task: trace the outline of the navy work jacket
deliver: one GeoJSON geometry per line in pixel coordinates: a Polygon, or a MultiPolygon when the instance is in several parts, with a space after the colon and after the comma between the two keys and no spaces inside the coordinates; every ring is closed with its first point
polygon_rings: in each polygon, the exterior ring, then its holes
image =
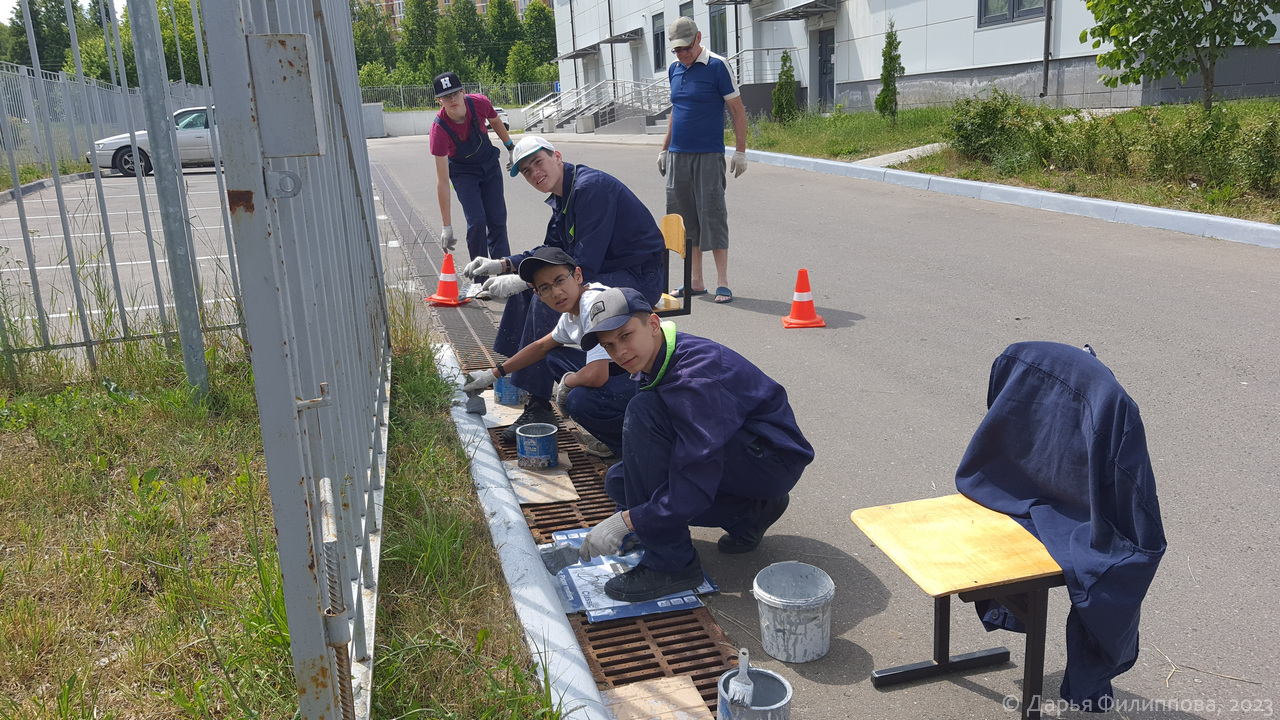
{"type": "MultiPolygon", "coordinates": [[[[668,350],[665,338],[651,374],[637,373],[642,392],[656,392],[667,408],[673,426],[677,429],[670,459],[667,488],[645,503],[630,509],[633,525],[655,535],[670,527],[681,527],[711,507],[724,476],[725,444],[742,429],[767,442],[780,455],[803,467],[812,461],[815,452],[798,427],[784,388],[739,354],[711,340],[684,333],[675,333],[675,348],[660,378],[656,378],[668,350]]],[[[760,479],[734,476],[735,493],[751,497],[768,497],[777,493],[751,485],[760,479]]]]}
{"type": "MultiPolygon", "coordinates": [[[[665,248],[663,237],[652,215],[633,192],[611,175],[579,164],[564,163],[564,196],[550,195],[546,201],[553,211],[548,225],[544,245],[557,247],[569,254],[582,269],[584,280],[592,282],[602,275],[637,266],[647,262],[660,262],[665,248]]],[[[531,250],[509,257],[513,267],[532,254],[531,250]]]]}
{"type": "MultiPolygon", "coordinates": [[[[1138,408],[1107,367],[1090,352],[1058,343],[1028,342],[1011,345],[992,365],[988,395],[989,410],[972,439],[956,475],[957,490],[982,505],[1011,516],[1043,542],[1051,556],[1062,567],[1072,606],[1066,622],[1067,664],[1060,692],[1064,699],[1098,712],[1111,707],[1111,679],[1131,668],[1137,658],[1140,605],[1152,581],[1166,545],[1144,429],[1138,408]]],[[[977,608],[988,628],[1021,629],[1015,618],[993,602],[977,608]]]]}

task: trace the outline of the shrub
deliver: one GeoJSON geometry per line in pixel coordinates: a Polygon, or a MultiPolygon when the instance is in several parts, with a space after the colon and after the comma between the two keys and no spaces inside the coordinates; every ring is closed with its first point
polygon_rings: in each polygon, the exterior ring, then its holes
{"type": "Polygon", "coordinates": [[[875,99],[875,107],[881,116],[889,118],[893,127],[897,126],[898,101],[897,78],[902,76],[905,72],[900,51],[900,42],[892,20],[888,24],[882,56],[882,68],[881,79],[882,87],[875,99]]]}
{"type": "Polygon", "coordinates": [[[794,120],[800,115],[795,99],[796,88],[794,70],[789,52],[783,51],[781,58],[781,67],[778,80],[772,92],[773,107],[772,114],[774,120],[784,124],[794,120]]]}
{"type": "Polygon", "coordinates": [[[1278,187],[1277,176],[1280,171],[1280,125],[1274,117],[1243,134],[1234,151],[1234,163],[1242,185],[1254,191],[1267,196],[1276,196],[1278,187]]]}
{"type": "Polygon", "coordinates": [[[1228,111],[1220,107],[1209,113],[1199,112],[1186,112],[1177,120],[1166,122],[1156,110],[1148,112],[1149,149],[1150,159],[1147,169],[1148,179],[1179,183],[1193,183],[1216,187],[1229,183],[1232,175],[1231,156],[1240,128],[1238,120],[1228,111]]]}
{"type": "Polygon", "coordinates": [[[995,155],[1008,145],[1018,142],[1021,128],[1020,117],[1023,103],[1016,97],[995,87],[987,97],[976,96],[957,100],[954,106],[954,114],[948,129],[948,139],[956,151],[966,158],[991,162],[995,155]]]}

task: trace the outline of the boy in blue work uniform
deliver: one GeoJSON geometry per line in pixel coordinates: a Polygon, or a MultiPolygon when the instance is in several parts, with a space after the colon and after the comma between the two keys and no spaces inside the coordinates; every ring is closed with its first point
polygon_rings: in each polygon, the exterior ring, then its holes
{"type": "Polygon", "coordinates": [[[605,593],[620,601],[639,602],[698,587],[704,576],[690,537],[689,526],[720,527],[727,532],[717,542],[720,552],[732,554],[755,551],[767,529],[787,510],[790,492],[815,453],[798,427],[784,388],[736,352],[705,338],[676,332],[674,323],[659,321],[642,295],[624,287],[604,292],[589,309],[590,328],[582,340],[582,348],[604,347],[614,362],[635,376],[641,388],[626,408],[621,463],[609,468],[605,489],[621,510],[591,529],[580,550],[582,559],[617,553],[632,531],[646,550],[637,567],[606,582],[605,593]]]}
{"type": "Polygon", "coordinates": [[[487,120],[489,126],[503,142],[509,153],[507,168],[511,167],[510,154],[514,144],[488,98],[477,94],[466,94],[462,83],[454,72],[446,72],[434,77],[433,86],[436,98],[442,106],[434,121],[429,134],[430,152],[436,159],[438,201],[442,220],[441,247],[444,252],[451,253],[456,243],[451,223],[450,183],[456,191],[467,223],[467,248],[471,258],[502,257],[510,253],[506,224],[507,213],[503,191],[503,180],[499,166],[500,151],[490,141],[481,121],[487,120]]]}
{"type": "Polygon", "coordinates": [[[596,283],[586,283],[574,260],[559,248],[540,246],[521,262],[518,269],[520,278],[530,285],[541,302],[562,315],[551,333],[525,347],[493,370],[486,370],[462,388],[470,393],[489,387],[497,379],[545,358],[554,376],[560,378],[552,390],[555,402],[602,446],[583,445],[590,452],[602,456],[619,455],[622,444],[623,419],[627,404],[636,392],[635,383],[620,369],[611,363],[608,353],[598,346],[587,352],[577,347],[587,328],[587,310],[609,287],[596,283]]]}
{"type": "MultiPolygon", "coordinates": [[[[532,187],[548,194],[546,202],[552,210],[543,245],[560,248],[576,261],[584,281],[636,289],[652,306],[661,298],[665,247],[663,237],[651,213],[627,187],[610,175],[589,167],[567,163],[548,141],[535,135],[522,138],[514,149],[512,174],[522,174],[532,187]]],[[[501,259],[474,259],[462,270],[465,277],[491,276],[476,297],[506,301],[493,350],[509,357],[551,332],[560,315],[537,299],[525,281],[513,273],[531,251],[501,259]]],[[[527,423],[556,422],[550,403],[554,383],[558,378],[542,360],[511,374],[513,384],[531,394],[524,412],[502,435],[507,442],[514,442],[517,428],[527,423]]]]}

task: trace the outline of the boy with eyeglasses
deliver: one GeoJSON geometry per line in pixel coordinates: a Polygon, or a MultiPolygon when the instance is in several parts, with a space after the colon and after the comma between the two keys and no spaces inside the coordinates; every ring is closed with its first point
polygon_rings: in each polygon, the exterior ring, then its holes
{"type": "Polygon", "coordinates": [[[573,346],[579,345],[587,325],[586,309],[609,287],[601,284],[584,282],[581,269],[569,255],[559,248],[543,246],[536,249],[519,263],[518,275],[547,307],[561,315],[555,327],[550,333],[520,349],[515,355],[492,370],[484,371],[472,382],[464,386],[464,390],[473,391],[487,388],[497,379],[544,359],[553,375],[559,378],[552,390],[554,402],[605,447],[584,443],[586,450],[600,456],[621,455],[623,421],[627,404],[636,392],[636,384],[620,368],[612,375],[609,354],[599,346],[588,352],[573,346]]]}

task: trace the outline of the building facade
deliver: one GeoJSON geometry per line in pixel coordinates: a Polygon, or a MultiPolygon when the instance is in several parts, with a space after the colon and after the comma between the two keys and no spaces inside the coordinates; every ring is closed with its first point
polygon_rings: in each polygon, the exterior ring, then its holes
{"type": "MultiPolygon", "coordinates": [[[[693,16],[703,34],[703,43],[731,61],[749,108],[757,112],[767,106],[768,91],[776,81],[783,50],[790,53],[803,100],[812,107],[870,108],[880,87],[881,54],[888,22],[892,20],[898,33],[906,74],[899,82],[901,107],[944,103],[994,85],[1028,98],[1044,97],[1050,104],[1074,107],[1116,107],[1193,99],[1200,93],[1198,78],[1189,78],[1185,87],[1172,77],[1114,89],[1102,85],[1091,42],[1080,42],[1081,32],[1094,24],[1083,0],[1022,0],[565,0],[554,0],[562,89],[584,87],[609,79],[637,81],[665,80],[667,66],[674,59],[665,43],[665,26],[680,14],[693,16]]],[[[1274,44],[1263,50],[1239,50],[1218,63],[1217,88],[1222,97],[1280,94],[1280,53],[1274,44]]]]}

